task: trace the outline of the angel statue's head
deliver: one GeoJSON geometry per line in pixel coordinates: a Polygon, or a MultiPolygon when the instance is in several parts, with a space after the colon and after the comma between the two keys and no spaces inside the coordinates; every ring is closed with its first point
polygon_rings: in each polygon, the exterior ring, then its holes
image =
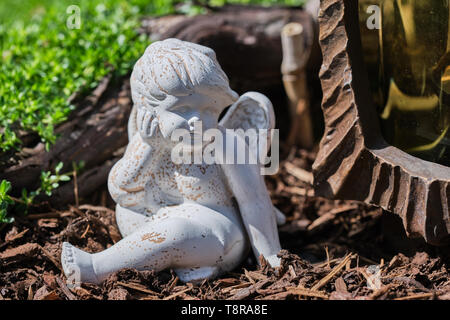
{"type": "Polygon", "coordinates": [[[131,88],[133,101],[137,109],[137,126],[141,134],[148,137],[152,136],[159,125],[163,137],[169,138],[175,129],[186,129],[192,131],[194,121],[201,121],[205,130],[216,126],[220,113],[228,106],[236,101],[239,97],[237,93],[230,89],[228,78],[221,68],[212,49],[199,45],[175,39],[167,39],[167,40],[155,42],[150,45],[134,67],[131,78],[131,88]]]}

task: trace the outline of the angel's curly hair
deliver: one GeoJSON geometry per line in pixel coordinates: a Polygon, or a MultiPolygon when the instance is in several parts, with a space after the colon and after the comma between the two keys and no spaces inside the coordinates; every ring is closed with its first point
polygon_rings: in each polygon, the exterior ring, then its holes
{"type": "Polygon", "coordinates": [[[225,95],[232,101],[236,99],[236,93],[229,88],[229,80],[218,63],[215,52],[209,48],[196,44],[172,38],[155,42],[148,46],[144,54],[138,61],[134,67],[131,78],[131,82],[132,96],[134,103],[143,103],[145,99],[149,104],[154,106],[158,105],[158,101],[164,100],[166,96],[174,96],[178,97],[190,95],[194,93],[200,93],[208,96],[219,95],[225,95]]]}

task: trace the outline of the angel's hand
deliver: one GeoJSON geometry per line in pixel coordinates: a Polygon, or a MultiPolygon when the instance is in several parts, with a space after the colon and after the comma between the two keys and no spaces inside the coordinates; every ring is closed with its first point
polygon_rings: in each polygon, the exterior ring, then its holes
{"type": "Polygon", "coordinates": [[[286,222],[286,218],[284,214],[274,206],[273,208],[274,210],[274,214],[276,219],[277,225],[284,225],[286,222]]]}
{"type": "Polygon", "coordinates": [[[158,141],[161,136],[161,132],[159,126],[159,122],[155,115],[154,110],[143,106],[139,106],[137,110],[136,120],[136,124],[137,130],[140,135],[144,141],[151,145],[158,141]]]}

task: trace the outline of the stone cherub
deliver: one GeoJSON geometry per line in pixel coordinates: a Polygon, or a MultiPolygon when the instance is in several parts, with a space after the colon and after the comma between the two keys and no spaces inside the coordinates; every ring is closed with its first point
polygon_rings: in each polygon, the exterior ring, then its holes
{"type": "Polygon", "coordinates": [[[134,67],[131,77],[131,89],[134,106],[128,124],[129,144],[123,157],[112,169],[109,175],[108,186],[111,196],[116,202],[116,221],[123,239],[111,247],[99,253],[89,254],[64,242],[61,259],[64,271],[69,281],[99,283],[112,273],[123,268],[158,271],[173,267],[180,280],[186,282],[215,277],[238,266],[247,255],[250,244],[257,258],[261,253],[274,268],[281,263],[276,254],[281,250],[276,225],[284,222],[285,218],[272,204],[258,164],[176,164],[171,159],[171,150],[176,142],[171,140],[172,132],[181,128],[193,133],[194,123],[201,121],[204,128],[235,129],[240,128],[273,129],[275,121],[272,103],[264,96],[253,91],[240,97],[230,88],[228,78],[219,65],[213,50],[203,46],[175,39],[167,39],[150,45],[134,67]],[[221,113],[228,105],[232,105],[222,120],[217,123],[221,113]]]}

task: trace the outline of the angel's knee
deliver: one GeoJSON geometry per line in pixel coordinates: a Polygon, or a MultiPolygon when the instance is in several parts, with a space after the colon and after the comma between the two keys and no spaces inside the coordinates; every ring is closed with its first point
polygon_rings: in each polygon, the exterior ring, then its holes
{"type": "Polygon", "coordinates": [[[174,268],[180,279],[185,282],[214,277],[223,272],[232,270],[239,264],[243,257],[243,253],[245,249],[245,238],[232,231],[229,233],[223,233],[219,225],[215,227],[207,223],[203,223],[183,218],[166,219],[170,226],[167,230],[160,234],[164,234],[165,248],[167,252],[166,259],[169,267],[174,268]]]}
{"type": "Polygon", "coordinates": [[[134,232],[152,220],[144,215],[122,207],[118,204],[116,207],[116,214],[115,216],[117,225],[122,236],[122,237],[126,237],[134,232]]]}

